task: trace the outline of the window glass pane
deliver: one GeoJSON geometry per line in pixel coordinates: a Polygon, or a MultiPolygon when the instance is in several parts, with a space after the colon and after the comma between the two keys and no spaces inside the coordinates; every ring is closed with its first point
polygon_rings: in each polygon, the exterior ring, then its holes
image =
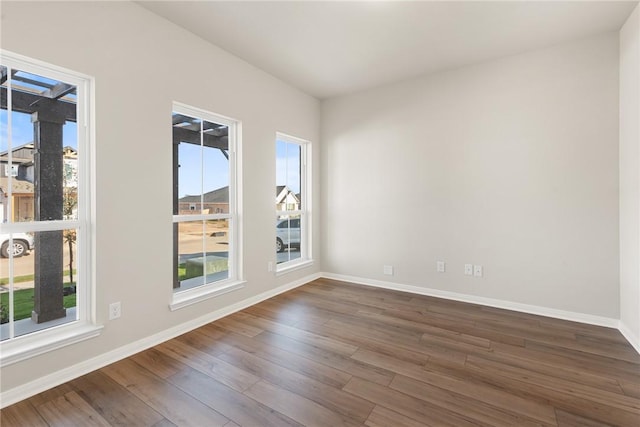
{"type": "Polygon", "coordinates": [[[202,188],[202,149],[201,140],[202,120],[174,112],[172,116],[174,155],[174,177],[175,181],[174,198],[174,214],[200,214],[202,210],[201,202],[202,188]]]}
{"type": "MultiPolygon", "coordinates": [[[[26,144],[33,143],[34,139],[33,130],[33,126],[30,114],[19,112],[14,109],[11,113],[12,127],[11,131],[12,133],[11,145],[14,150],[17,148],[26,144]]],[[[14,99],[17,92],[12,85],[12,96],[14,99]]],[[[8,149],[5,146],[5,151],[8,149]]]]}
{"type": "Polygon", "coordinates": [[[301,146],[298,144],[277,140],[276,145],[276,210],[280,211],[289,210],[298,210],[302,208],[301,203],[301,146]]]}
{"type": "Polygon", "coordinates": [[[201,175],[202,169],[202,162],[201,160],[202,150],[201,146],[183,142],[178,145],[178,167],[179,173],[178,178],[179,210],[178,214],[182,215],[189,214],[200,214],[202,209],[201,199],[202,189],[201,175]]]}
{"type": "MultiPolygon", "coordinates": [[[[74,85],[19,70],[14,70],[10,84],[12,100],[11,123],[11,146],[12,164],[5,166],[10,168],[13,178],[11,188],[13,195],[11,202],[13,206],[10,220],[15,222],[77,219],[78,159],[78,148],[76,95],[77,89],[74,85]]],[[[8,157],[8,142],[1,149],[3,159],[8,157]]]]}
{"type": "Polygon", "coordinates": [[[9,338],[9,307],[8,276],[9,264],[8,251],[13,248],[13,258],[14,314],[15,337],[77,320],[76,297],[77,268],[76,243],[77,229],[66,230],[41,232],[33,234],[23,233],[12,233],[13,245],[9,246],[8,235],[2,235],[2,243],[0,247],[0,286],[2,290],[0,294],[1,315],[0,334],[3,339],[9,338]],[[50,248],[43,260],[39,261],[42,265],[36,269],[37,244],[50,248]],[[36,288],[40,289],[39,293],[34,292],[36,288]],[[31,314],[35,311],[36,315],[31,314]]]}
{"type": "Polygon", "coordinates": [[[70,220],[78,220],[78,164],[77,151],[69,150],[63,157],[63,219],[70,220]]]}
{"type": "Polygon", "coordinates": [[[180,287],[174,290],[182,290],[204,285],[203,253],[204,245],[204,221],[187,221],[178,224],[178,279],[180,283],[180,287]]]}
{"type": "Polygon", "coordinates": [[[301,244],[300,219],[299,215],[292,216],[286,215],[278,216],[276,227],[276,241],[277,263],[287,262],[301,257],[301,244]]]}
{"type": "Polygon", "coordinates": [[[210,121],[173,111],[172,117],[174,152],[174,215],[185,215],[194,214],[201,215],[205,220],[193,221],[174,217],[176,269],[174,273],[174,292],[176,292],[235,277],[230,256],[231,226],[236,209],[232,206],[234,191],[231,178],[233,155],[230,149],[229,134],[229,126],[218,122],[215,115],[204,114],[210,121]]]}
{"type": "Polygon", "coordinates": [[[221,220],[189,221],[178,223],[178,279],[181,286],[174,291],[180,291],[229,278],[229,230],[230,218],[221,220]]]}
{"type": "Polygon", "coordinates": [[[229,226],[230,220],[225,219],[223,220],[211,220],[205,221],[205,245],[206,250],[204,268],[206,279],[206,283],[209,283],[229,278],[229,226]]]}
{"type": "Polygon", "coordinates": [[[228,128],[225,126],[205,121],[203,126],[204,130],[203,143],[203,178],[204,188],[203,193],[204,204],[202,214],[212,214],[229,213],[229,184],[230,172],[228,156],[228,128]]]}

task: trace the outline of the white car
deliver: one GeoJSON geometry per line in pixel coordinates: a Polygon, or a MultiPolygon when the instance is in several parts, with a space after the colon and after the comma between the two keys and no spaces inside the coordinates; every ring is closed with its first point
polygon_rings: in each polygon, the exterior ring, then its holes
{"type": "Polygon", "coordinates": [[[297,219],[283,220],[279,221],[276,226],[276,248],[277,252],[283,252],[287,246],[290,248],[295,247],[300,248],[300,218],[295,218],[297,219]]]}
{"type": "MultiPolygon", "coordinates": [[[[34,249],[34,240],[32,235],[24,233],[13,233],[13,257],[20,257],[24,255],[30,251],[34,249]]],[[[0,256],[4,258],[9,258],[9,234],[0,234],[0,256]]]]}

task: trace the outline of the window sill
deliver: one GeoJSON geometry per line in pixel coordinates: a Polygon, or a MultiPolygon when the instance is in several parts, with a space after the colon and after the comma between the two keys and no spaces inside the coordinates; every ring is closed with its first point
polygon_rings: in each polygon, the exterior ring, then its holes
{"type": "Polygon", "coordinates": [[[312,266],[314,262],[313,259],[307,259],[303,260],[290,261],[285,263],[280,264],[276,271],[275,275],[278,276],[284,275],[289,273],[295,271],[312,266]]]}
{"type": "Polygon", "coordinates": [[[179,292],[173,294],[173,298],[169,307],[171,311],[174,311],[193,304],[215,297],[240,289],[244,287],[245,281],[233,281],[223,284],[215,283],[201,286],[191,289],[179,292]]]}
{"type": "Polygon", "coordinates": [[[4,367],[51,351],[98,336],[103,328],[103,326],[99,326],[88,323],[73,322],[75,323],[48,329],[15,338],[10,341],[0,343],[0,367],[4,367]]]}

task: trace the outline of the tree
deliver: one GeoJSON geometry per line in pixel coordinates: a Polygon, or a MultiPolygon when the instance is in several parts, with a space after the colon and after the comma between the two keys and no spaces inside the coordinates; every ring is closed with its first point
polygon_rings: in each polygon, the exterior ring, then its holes
{"type": "MultiPolygon", "coordinates": [[[[65,219],[69,219],[73,217],[78,204],[77,195],[77,170],[71,161],[67,162],[65,160],[63,177],[64,181],[63,202],[63,214],[65,219]]],[[[65,230],[63,234],[64,243],[68,244],[69,250],[69,266],[70,284],[74,283],[73,267],[74,257],[74,247],[77,235],[76,230],[72,229],[73,230],[65,230]]]]}

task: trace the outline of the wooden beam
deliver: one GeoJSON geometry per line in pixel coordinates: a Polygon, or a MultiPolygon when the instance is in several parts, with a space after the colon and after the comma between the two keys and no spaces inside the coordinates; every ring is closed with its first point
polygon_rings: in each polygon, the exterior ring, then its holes
{"type": "Polygon", "coordinates": [[[188,116],[180,114],[174,113],[172,116],[172,124],[174,125],[185,122],[192,123],[194,119],[193,117],[188,116]]]}
{"type": "MultiPolygon", "coordinates": [[[[178,143],[182,142],[200,145],[201,141],[200,132],[173,126],[173,139],[174,143],[178,143]]],[[[205,133],[203,136],[203,145],[212,148],[217,148],[221,150],[228,150],[228,136],[216,136],[205,133]]]]}
{"type": "Polygon", "coordinates": [[[13,81],[25,83],[34,86],[39,87],[43,87],[47,89],[51,89],[54,85],[53,84],[44,82],[40,80],[37,80],[22,76],[17,76],[14,72],[13,81]]]}
{"type": "Polygon", "coordinates": [[[44,92],[43,92],[42,96],[53,99],[58,99],[70,93],[75,92],[76,86],[60,82],[58,84],[44,92]]]}
{"type": "MultiPolygon", "coordinates": [[[[66,121],[76,122],[77,118],[76,113],[76,104],[63,101],[49,100],[51,99],[38,95],[14,90],[12,93],[12,107],[13,111],[29,114],[36,112],[39,108],[39,104],[45,101],[50,101],[47,108],[52,110],[64,117],[66,121]]],[[[7,87],[0,87],[0,109],[7,109],[7,87]]]]}

